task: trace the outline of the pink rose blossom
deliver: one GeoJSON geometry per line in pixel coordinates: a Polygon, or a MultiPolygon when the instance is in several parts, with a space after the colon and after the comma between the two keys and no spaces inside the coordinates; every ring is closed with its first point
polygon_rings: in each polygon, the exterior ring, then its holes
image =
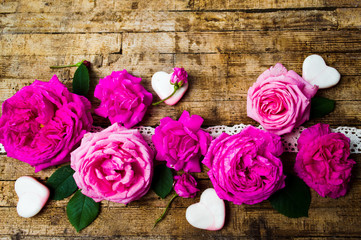
{"type": "Polygon", "coordinates": [[[147,193],[150,187],[153,171],[153,152],[138,131],[133,129],[127,129],[116,123],[102,131],[97,133],[89,133],[85,135],[81,143],[81,146],[71,153],[71,167],[75,170],[74,177],[76,183],[81,190],[83,194],[93,199],[97,202],[105,200],[126,204],[140,198],[147,193]]]}
{"type": "Polygon", "coordinates": [[[166,117],[160,120],[160,125],[155,130],[155,134],[151,137],[157,152],[156,159],[160,161],[166,161],[169,168],[173,168],[177,171],[182,170],[186,172],[201,172],[200,163],[200,159],[201,155],[205,155],[212,138],[210,135],[201,129],[203,118],[197,115],[190,116],[188,112],[184,111],[178,121],[174,120],[169,117],[166,117]]]}
{"type": "Polygon", "coordinates": [[[175,85],[177,83],[180,88],[184,83],[186,83],[188,80],[188,73],[183,69],[185,68],[173,68],[174,71],[171,76],[171,81],[170,79],[171,84],[175,85]]]}
{"type": "Polygon", "coordinates": [[[350,150],[350,139],[341,133],[332,133],[328,125],[319,123],[303,131],[298,140],[298,147],[299,151],[296,158],[295,167],[295,171],[301,179],[303,179],[308,186],[314,189],[317,193],[323,197],[328,196],[332,198],[337,198],[345,195],[348,189],[348,183],[351,177],[351,171],[353,166],[356,162],[350,159],[349,160],[350,150]]]}
{"type": "Polygon", "coordinates": [[[116,71],[102,79],[100,79],[98,84],[95,89],[94,96],[102,101],[99,108],[95,109],[95,113],[103,117],[109,117],[109,119],[112,124],[116,122],[122,123],[127,128],[131,128],[142,120],[148,107],[152,102],[152,94],[145,90],[145,88],[140,83],[142,78],[138,78],[131,75],[125,70],[121,71],[116,71]]]}
{"type": "Polygon", "coordinates": [[[316,94],[318,87],[315,87],[306,81],[295,72],[291,70],[289,72],[282,64],[278,63],[275,66],[270,68],[260,75],[252,87],[249,87],[247,99],[247,115],[261,124],[269,132],[279,135],[285,134],[291,132],[293,128],[297,127],[309,119],[311,102],[311,98],[316,94]]]}
{"type": "Polygon", "coordinates": [[[85,133],[89,131],[93,121],[90,113],[91,105],[89,101],[84,97],[69,92],[67,88],[59,81],[55,74],[48,82],[44,82],[35,80],[33,84],[24,87],[13,96],[5,101],[2,106],[2,115],[0,119],[0,141],[4,146],[8,156],[27,163],[34,167],[36,172],[48,167],[61,164],[70,160],[70,153],[73,149],[75,145],[79,143],[85,133]]]}
{"type": "Polygon", "coordinates": [[[283,151],[282,145],[280,137],[274,134],[249,126],[239,133],[231,136],[225,133],[223,133],[213,141],[203,162],[209,169],[208,174],[218,196],[222,199],[231,201],[235,204],[255,204],[267,199],[275,192],[285,186],[285,176],[283,173],[283,166],[279,157],[283,151]]]}
{"type": "Polygon", "coordinates": [[[193,176],[188,173],[184,173],[180,176],[175,176],[174,179],[175,180],[174,189],[178,195],[184,198],[194,198],[199,190],[197,187],[196,189],[197,183],[193,176]]]}

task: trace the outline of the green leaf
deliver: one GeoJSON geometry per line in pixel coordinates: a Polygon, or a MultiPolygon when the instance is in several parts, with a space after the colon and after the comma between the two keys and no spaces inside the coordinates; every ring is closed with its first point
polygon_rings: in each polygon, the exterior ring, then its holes
{"type": "Polygon", "coordinates": [[[80,95],[87,96],[89,89],[89,73],[87,67],[82,63],[77,69],[75,72],[73,80],[73,92],[76,94],[80,95]]]}
{"type": "Polygon", "coordinates": [[[285,182],[286,184],[285,188],[282,189],[273,194],[269,199],[273,208],[282,214],[288,217],[293,218],[304,217],[302,216],[308,217],[308,211],[310,206],[311,198],[309,187],[299,178],[293,175],[289,174],[286,178],[285,182]]]}
{"type": "Polygon", "coordinates": [[[333,100],[318,96],[311,99],[311,106],[310,117],[311,119],[316,118],[322,117],[334,111],[335,105],[335,101],[333,100]]]}
{"type": "Polygon", "coordinates": [[[67,205],[67,215],[70,222],[78,232],[86,227],[92,223],[97,217],[99,213],[100,205],[101,204],[94,201],[94,200],[86,196],[81,193],[81,190],[78,190],[70,200],[67,205]]]}
{"type": "Polygon", "coordinates": [[[77,186],[74,180],[73,175],[75,171],[69,166],[71,165],[66,165],[56,170],[47,181],[46,184],[49,188],[51,193],[51,199],[56,200],[61,200],[69,196],[74,193],[77,189],[77,186]]]}
{"type": "Polygon", "coordinates": [[[172,172],[166,165],[162,164],[161,165],[157,165],[154,170],[154,174],[152,184],[152,188],[155,193],[162,198],[164,198],[169,194],[172,189],[173,185],[173,176],[172,172]]]}

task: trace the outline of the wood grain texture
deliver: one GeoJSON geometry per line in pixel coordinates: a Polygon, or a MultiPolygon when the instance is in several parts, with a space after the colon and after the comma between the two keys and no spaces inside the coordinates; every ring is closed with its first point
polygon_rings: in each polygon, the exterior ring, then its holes
{"type": "MultiPolygon", "coordinates": [[[[151,88],[151,77],[157,71],[172,71],[173,67],[184,67],[189,73],[190,88],[182,100],[175,106],[162,105],[150,108],[140,125],[157,126],[161,118],[168,116],[177,119],[185,109],[204,118],[204,126],[244,124],[259,124],[246,116],[246,101],[248,89],[262,72],[278,62],[302,75],[302,61],[309,55],[315,53],[322,56],[328,65],[336,68],[342,75],[340,83],[335,87],[319,91],[317,95],[336,100],[336,110],[327,116],[304,123],[306,127],[321,122],[327,123],[334,127],[345,125],[361,128],[361,2],[357,0],[242,0],[188,0],[152,0],[148,1],[134,0],[53,0],[0,0],[0,104],[36,79],[47,81],[55,74],[70,89],[75,68],[52,70],[48,66],[75,63],[85,59],[91,61],[89,98],[94,109],[100,103],[93,95],[96,84],[113,71],[127,69],[131,74],[142,78],[142,83],[146,89],[154,94],[151,88]]],[[[361,239],[361,210],[361,155],[352,155],[358,164],[354,168],[349,194],[339,199],[322,198],[311,189],[312,201],[308,218],[289,219],[277,213],[267,201],[254,205],[236,205],[226,202],[227,215],[225,227],[221,231],[210,232],[192,228],[184,217],[186,208],[199,200],[200,193],[195,199],[176,198],[165,220],[152,231],[152,224],[164,209],[170,196],[161,200],[151,191],[140,200],[124,205],[103,201],[99,218],[89,227],[77,234],[66,218],[66,206],[68,199],[49,202],[40,214],[30,219],[18,218],[16,211],[17,198],[13,188],[16,178],[25,175],[31,175],[44,182],[55,171],[56,166],[37,173],[26,163],[0,155],[0,215],[0,239],[31,239],[60,240],[77,239],[295,239],[361,239]]],[[[207,168],[203,165],[201,173],[194,174],[202,191],[212,186],[207,175],[207,168]]],[[[286,171],[292,172],[296,153],[286,153],[281,156],[286,171]]],[[[93,114],[94,124],[106,127],[110,121],[93,114]]]]}

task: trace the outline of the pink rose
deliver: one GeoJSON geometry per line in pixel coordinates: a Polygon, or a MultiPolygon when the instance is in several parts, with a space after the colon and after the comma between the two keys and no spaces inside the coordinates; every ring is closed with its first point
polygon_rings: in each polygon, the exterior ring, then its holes
{"type": "Polygon", "coordinates": [[[170,79],[171,84],[175,85],[176,84],[180,87],[188,81],[188,73],[183,69],[185,68],[173,68],[174,71],[171,76],[171,81],[170,79]]]}
{"type": "Polygon", "coordinates": [[[95,88],[94,96],[102,101],[99,108],[95,109],[95,113],[103,117],[109,117],[111,123],[120,122],[127,128],[131,128],[142,120],[148,107],[152,102],[152,94],[145,90],[143,86],[140,83],[142,78],[138,78],[131,75],[125,70],[122,71],[112,72],[112,74],[104,78],[99,80],[99,84],[95,88]]]}
{"type": "Polygon", "coordinates": [[[169,168],[172,168],[178,171],[183,169],[186,172],[201,172],[200,163],[200,157],[206,154],[209,145],[212,139],[210,135],[201,129],[201,127],[203,120],[200,116],[196,115],[190,116],[188,112],[184,111],[177,122],[169,117],[166,117],[160,120],[160,125],[155,130],[155,134],[151,137],[157,152],[156,159],[160,161],[166,161],[169,168]]]}
{"type": "Polygon", "coordinates": [[[93,120],[90,113],[91,105],[89,101],[84,97],[69,92],[67,88],[59,81],[55,74],[48,83],[35,80],[33,84],[24,87],[13,96],[5,101],[2,106],[2,115],[0,119],[0,141],[4,146],[8,156],[27,163],[34,167],[36,172],[48,167],[61,164],[70,160],[70,153],[73,149],[80,141],[85,133],[89,131],[92,125],[93,120]]]}
{"type": "Polygon", "coordinates": [[[197,183],[193,176],[188,173],[184,173],[180,176],[175,176],[174,179],[175,180],[174,189],[178,195],[184,198],[194,198],[199,190],[197,187],[196,189],[197,183]]]}
{"type": "Polygon", "coordinates": [[[111,201],[125,204],[138,199],[147,193],[150,187],[153,171],[153,152],[138,131],[133,129],[127,129],[116,123],[102,131],[97,133],[89,133],[84,136],[80,147],[71,153],[71,166],[75,171],[73,176],[79,188],[82,189],[82,193],[98,202],[105,199],[111,201]]]}
{"type": "Polygon", "coordinates": [[[275,66],[270,68],[260,75],[252,87],[249,88],[247,99],[247,115],[261,124],[267,131],[279,135],[285,134],[291,132],[293,128],[297,127],[309,119],[311,103],[311,98],[316,94],[318,87],[313,86],[293,71],[288,71],[282,64],[278,63],[275,66]]]}
{"type": "Polygon", "coordinates": [[[218,196],[222,199],[231,201],[235,204],[255,204],[267,199],[275,192],[285,186],[285,176],[283,173],[283,166],[281,161],[278,157],[282,154],[283,150],[280,137],[271,133],[249,126],[239,133],[231,136],[225,133],[223,133],[213,141],[203,162],[209,169],[208,174],[218,196]]]}
{"type": "Polygon", "coordinates": [[[328,125],[319,123],[303,131],[298,140],[298,147],[299,151],[297,155],[294,169],[300,178],[304,180],[307,185],[315,190],[320,195],[323,197],[328,196],[332,198],[337,198],[345,195],[348,189],[348,183],[351,177],[351,171],[353,166],[356,162],[350,159],[349,160],[350,150],[350,139],[341,133],[332,133],[328,125]]]}

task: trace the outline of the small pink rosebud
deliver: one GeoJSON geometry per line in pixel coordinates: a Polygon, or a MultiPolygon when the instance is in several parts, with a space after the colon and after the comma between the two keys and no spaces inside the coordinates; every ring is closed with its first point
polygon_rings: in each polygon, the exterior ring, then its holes
{"type": "Polygon", "coordinates": [[[175,183],[174,184],[174,189],[178,195],[184,198],[194,198],[199,190],[197,187],[196,189],[197,183],[193,176],[188,173],[184,173],[180,176],[174,176],[175,183]]]}
{"type": "Polygon", "coordinates": [[[176,85],[178,83],[179,88],[180,87],[185,83],[187,82],[188,75],[184,68],[173,68],[174,71],[171,76],[171,80],[170,81],[172,85],[176,85]]]}
{"type": "Polygon", "coordinates": [[[84,60],[82,63],[89,69],[91,64],[89,61],[84,60]]]}

